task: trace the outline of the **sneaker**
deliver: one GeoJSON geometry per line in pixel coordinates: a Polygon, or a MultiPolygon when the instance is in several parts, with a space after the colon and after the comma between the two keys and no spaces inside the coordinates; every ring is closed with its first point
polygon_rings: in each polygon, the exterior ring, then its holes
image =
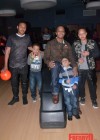
{"type": "Polygon", "coordinates": [[[71,121],[72,121],[72,116],[68,116],[68,120],[71,121]]]}
{"type": "Polygon", "coordinates": [[[80,115],[78,114],[73,116],[77,119],[80,119],[80,115]]]}
{"type": "Polygon", "coordinates": [[[39,96],[38,100],[41,100],[41,97],[39,96]]]}
{"type": "Polygon", "coordinates": [[[8,104],[8,105],[12,105],[16,103],[17,102],[19,102],[19,97],[13,97],[12,99],[8,104]]]}
{"type": "Polygon", "coordinates": [[[33,99],[33,102],[37,102],[35,101],[37,100],[35,96],[33,99]]]}
{"type": "Polygon", "coordinates": [[[96,108],[94,109],[98,108],[98,104],[96,100],[93,100],[92,103],[93,108],[96,108]]]}
{"type": "Polygon", "coordinates": [[[80,104],[83,105],[85,105],[85,98],[83,96],[80,100],[80,104]]]}
{"type": "Polygon", "coordinates": [[[29,104],[28,103],[28,101],[26,96],[24,97],[23,98],[23,105],[29,104]]]}

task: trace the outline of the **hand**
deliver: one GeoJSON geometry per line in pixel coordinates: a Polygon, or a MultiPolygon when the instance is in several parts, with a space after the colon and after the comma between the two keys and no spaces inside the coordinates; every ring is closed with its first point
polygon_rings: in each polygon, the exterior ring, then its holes
{"type": "Polygon", "coordinates": [[[5,66],[1,71],[2,72],[6,72],[4,71],[8,70],[8,67],[5,66]]]}
{"type": "Polygon", "coordinates": [[[70,79],[66,80],[66,83],[69,84],[70,84],[70,79]]]}
{"type": "Polygon", "coordinates": [[[83,60],[85,59],[81,58],[77,60],[79,61],[78,62],[81,64],[85,61],[83,60]]]}
{"type": "Polygon", "coordinates": [[[31,52],[31,56],[34,60],[35,56],[34,52],[31,52]]]}
{"type": "Polygon", "coordinates": [[[36,53],[32,52],[32,58],[34,58],[40,54],[38,53],[36,53]]]}
{"type": "Polygon", "coordinates": [[[73,70],[74,76],[77,76],[78,74],[78,72],[77,67],[74,67],[73,70]]]}
{"type": "Polygon", "coordinates": [[[72,88],[75,89],[78,87],[75,85],[74,84],[72,88]]]}
{"type": "Polygon", "coordinates": [[[85,57],[89,55],[89,52],[87,51],[82,51],[82,53],[81,54],[85,57]]]}
{"type": "Polygon", "coordinates": [[[54,68],[55,66],[55,62],[54,61],[50,61],[48,65],[50,68],[54,68]]]}

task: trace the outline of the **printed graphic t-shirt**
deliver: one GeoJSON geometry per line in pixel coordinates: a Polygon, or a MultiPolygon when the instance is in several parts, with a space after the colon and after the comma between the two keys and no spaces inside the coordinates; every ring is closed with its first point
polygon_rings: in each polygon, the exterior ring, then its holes
{"type": "Polygon", "coordinates": [[[41,56],[37,56],[34,58],[31,57],[31,54],[29,54],[28,59],[28,65],[30,65],[30,70],[34,72],[38,72],[41,71],[42,65],[42,56],[40,55],[41,56]]]}

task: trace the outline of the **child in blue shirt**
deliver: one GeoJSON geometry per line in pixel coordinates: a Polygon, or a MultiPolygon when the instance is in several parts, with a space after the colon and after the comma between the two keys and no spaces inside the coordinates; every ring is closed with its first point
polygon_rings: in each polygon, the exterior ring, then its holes
{"type": "Polygon", "coordinates": [[[76,119],[80,119],[79,113],[78,94],[78,77],[74,77],[74,75],[72,67],[71,68],[70,63],[68,59],[69,58],[63,58],[62,60],[62,64],[61,71],[59,75],[59,84],[60,82],[63,88],[64,98],[64,99],[66,107],[66,110],[68,114],[68,120],[72,121],[70,120],[72,120],[72,116],[75,116],[76,119]]]}

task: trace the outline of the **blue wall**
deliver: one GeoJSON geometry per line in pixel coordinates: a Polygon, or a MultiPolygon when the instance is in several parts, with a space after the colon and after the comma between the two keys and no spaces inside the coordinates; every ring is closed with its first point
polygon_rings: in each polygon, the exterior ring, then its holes
{"type": "MultiPolygon", "coordinates": [[[[26,10],[24,13],[24,19],[28,21],[29,23],[30,21],[31,26],[34,27],[42,27],[42,28],[46,26],[51,28],[57,26],[57,25],[61,25],[74,24],[83,25],[87,27],[96,27],[94,26],[98,23],[100,23],[100,11],[97,11],[97,15],[95,16],[87,17],[83,16],[83,9],[85,8],[81,7],[70,7],[66,9],[65,10],[65,14],[61,15],[57,15],[56,12],[55,8],[56,7],[44,10],[30,11],[26,10]]],[[[24,20],[20,18],[18,18],[10,17],[6,19],[8,28],[8,31],[9,29],[8,33],[11,32],[13,32],[15,27],[16,27],[16,25],[19,20],[24,20]]]]}
{"type": "Polygon", "coordinates": [[[31,22],[32,25],[38,27],[43,26],[41,27],[48,26],[53,27],[60,24],[65,24],[63,25],[70,24],[95,24],[99,22],[100,22],[100,12],[98,11],[97,10],[97,14],[96,16],[86,17],[83,16],[83,9],[79,7],[80,8],[76,7],[72,7],[72,8],[65,9],[65,14],[63,15],[56,15],[56,12],[54,8],[46,10],[34,12],[35,11],[31,12],[33,11],[27,12],[26,10],[25,15],[25,19],[31,22]]]}
{"type": "Polygon", "coordinates": [[[95,24],[100,22],[100,11],[97,11],[97,15],[95,16],[91,16],[89,17],[83,16],[83,9],[79,7],[72,7],[65,9],[65,14],[63,15],[56,15],[56,12],[54,8],[46,10],[34,12],[31,11],[29,12],[26,11],[25,14],[25,19],[31,22],[32,26],[39,27],[41,26],[42,27],[46,26],[53,27],[60,24],[65,24],[63,25],[70,24],[95,24]]]}

